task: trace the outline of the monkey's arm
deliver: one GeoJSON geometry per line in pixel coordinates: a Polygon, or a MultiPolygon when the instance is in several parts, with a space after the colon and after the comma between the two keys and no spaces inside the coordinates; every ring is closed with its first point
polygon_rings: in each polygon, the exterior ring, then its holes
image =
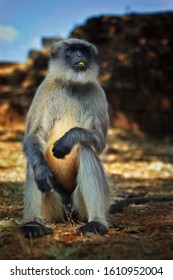
{"type": "Polygon", "coordinates": [[[48,84],[45,79],[39,87],[34,98],[27,115],[26,124],[26,132],[24,138],[23,145],[23,149],[29,163],[32,167],[36,183],[39,189],[43,192],[45,192],[53,190],[53,182],[52,175],[47,164],[46,160],[44,156],[44,151],[46,143],[47,136],[50,130],[51,124],[52,126],[52,121],[50,111],[50,105],[49,98],[51,94],[47,91],[48,84]]]}
{"type": "Polygon", "coordinates": [[[32,167],[33,169],[35,180],[39,189],[43,192],[52,191],[53,189],[53,184],[52,175],[49,169],[46,161],[43,154],[41,147],[42,146],[40,137],[37,135],[28,135],[24,137],[23,145],[23,149],[25,154],[26,154],[28,161],[32,167]]]}
{"type": "Polygon", "coordinates": [[[52,151],[55,157],[59,158],[63,158],[70,152],[72,148],[75,144],[80,143],[83,145],[89,146],[94,148],[95,149],[97,153],[99,153],[104,149],[105,145],[105,139],[104,135],[100,132],[93,129],[90,129],[90,130],[78,127],[75,127],[68,131],[65,135],[55,142],[52,151]]]}
{"type": "Polygon", "coordinates": [[[97,108],[97,103],[95,106],[95,112],[91,111],[91,116],[93,115],[95,116],[91,118],[92,124],[91,128],[75,127],[71,129],[67,132],[61,138],[55,142],[52,151],[55,157],[59,158],[63,158],[70,152],[72,148],[75,144],[79,143],[86,146],[89,146],[95,150],[97,154],[101,153],[105,147],[106,138],[109,124],[109,118],[107,108],[107,102],[104,95],[103,94],[102,106],[99,106],[98,110],[97,108]]]}

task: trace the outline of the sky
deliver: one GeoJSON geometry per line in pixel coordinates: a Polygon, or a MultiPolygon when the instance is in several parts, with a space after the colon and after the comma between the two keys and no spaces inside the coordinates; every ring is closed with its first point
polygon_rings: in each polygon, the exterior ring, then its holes
{"type": "Polygon", "coordinates": [[[28,52],[31,49],[41,49],[41,37],[54,37],[67,38],[74,27],[84,24],[88,17],[104,15],[123,15],[130,12],[143,13],[149,13],[163,11],[173,11],[173,0],[0,0],[0,61],[24,62],[27,58],[28,52]]]}

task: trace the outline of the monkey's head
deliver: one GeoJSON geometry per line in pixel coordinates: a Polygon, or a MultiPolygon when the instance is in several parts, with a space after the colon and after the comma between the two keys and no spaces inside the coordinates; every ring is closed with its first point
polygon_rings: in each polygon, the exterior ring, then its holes
{"type": "Polygon", "coordinates": [[[82,83],[87,83],[96,80],[98,73],[97,55],[98,53],[96,47],[90,43],[86,41],[77,39],[66,39],[68,40],[63,40],[53,45],[51,51],[51,55],[49,67],[49,72],[53,74],[59,78],[69,81],[77,82],[82,83]]]}

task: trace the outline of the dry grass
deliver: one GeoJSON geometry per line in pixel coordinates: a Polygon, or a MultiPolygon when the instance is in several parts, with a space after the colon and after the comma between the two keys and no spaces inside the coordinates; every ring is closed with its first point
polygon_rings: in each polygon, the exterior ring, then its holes
{"type": "MultiPolygon", "coordinates": [[[[86,237],[76,234],[75,229],[80,225],[75,223],[69,218],[69,222],[58,224],[52,224],[54,231],[53,235],[48,236],[33,240],[28,240],[23,237],[19,229],[19,225],[22,221],[23,197],[25,174],[25,161],[23,161],[21,143],[23,135],[23,126],[15,128],[11,128],[1,129],[0,134],[0,259],[173,259],[173,202],[153,202],[143,205],[131,205],[122,211],[110,216],[110,230],[105,236],[95,236],[93,235],[86,237]]],[[[136,136],[130,132],[113,129],[109,131],[109,139],[107,148],[103,156],[103,159],[111,188],[112,201],[116,201],[123,198],[141,195],[164,194],[173,194],[173,150],[170,139],[163,139],[159,140],[136,136]]]]}

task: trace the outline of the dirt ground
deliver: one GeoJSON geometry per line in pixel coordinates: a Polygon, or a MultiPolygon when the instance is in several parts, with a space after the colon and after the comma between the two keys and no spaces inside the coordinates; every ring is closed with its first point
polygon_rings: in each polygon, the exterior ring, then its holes
{"type": "MultiPolygon", "coordinates": [[[[99,236],[91,235],[86,237],[76,234],[75,230],[81,225],[77,224],[70,220],[68,222],[57,224],[50,224],[54,231],[53,235],[46,236],[38,239],[33,239],[29,240],[23,237],[18,226],[22,222],[23,200],[26,164],[22,152],[22,143],[24,127],[22,123],[8,128],[1,127],[0,132],[0,259],[173,259],[173,201],[167,202],[151,202],[144,204],[136,205],[132,204],[121,211],[109,216],[110,226],[108,233],[103,236],[99,236]]],[[[107,147],[102,157],[110,185],[111,191],[112,203],[124,198],[150,195],[169,194],[173,194],[173,148],[170,137],[159,139],[161,140],[135,135],[131,132],[110,128],[107,147]]]]}

